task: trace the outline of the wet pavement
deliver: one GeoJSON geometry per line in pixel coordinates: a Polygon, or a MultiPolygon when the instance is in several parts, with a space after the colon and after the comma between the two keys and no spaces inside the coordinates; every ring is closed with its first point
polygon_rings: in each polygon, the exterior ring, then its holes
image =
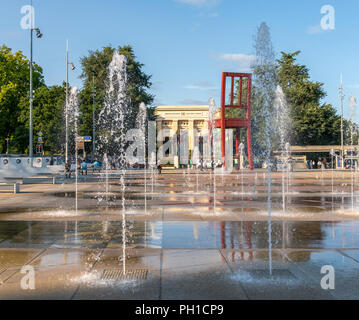
{"type": "Polygon", "coordinates": [[[0,193],[0,299],[243,299],[359,299],[359,217],[356,180],[350,172],[301,172],[273,174],[273,220],[271,224],[271,246],[269,246],[269,230],[266,191],[266,177],[264,171],[216,175],[186,171],[165,171],[162,176],[148,177],[145,194],[144,181],[140,171],[131,173],[126,177],[125,212],[123,216],[120,187],[115,173],[112,177],[108,195],[103,193],[103,182],[94,176],[84,178],[79,185],[78,210],[74,210],[75,195],[74,184],[68,183],[53,185],[22,185],[22,193],[15,195],[0,193]],[[320,270],[329,265],[335,270],[335,289],[324,290],[321,285],[324,274],[320,270]],[[34,290],[24,290],[23,285],[27,275],[25,267],[34,269],[34,290]]]}

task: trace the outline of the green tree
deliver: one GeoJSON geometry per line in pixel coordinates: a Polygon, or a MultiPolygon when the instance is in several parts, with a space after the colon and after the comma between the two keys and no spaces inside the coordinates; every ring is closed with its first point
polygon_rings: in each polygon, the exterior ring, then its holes
{"type": "MultiPolygon", "coordinates": [[[[96,111],[95,109],[96,118],[102,108],[104,101],[106,88],[108,81],[108,67],[112,59],[113,53],[115,49],[111,46],[107,46],[102,49],[95,51],[90,51],[88,56],[82,58],[81,62],[83,71],[81,77],[83,80],[83,89],[80,95],[81,104],[80,108],[81,114],[80,135],[91,135],[92,131],[92,115],[93,91],[96,91],[95,101],[96,111]]],[[[144,73],[142,69],[144,65],[137,60],[135,55],[131,46],[117,47],[120,54],[125,55],[127,59],[128,87],[128,94],[130,102],[129,111],[130,109],[130,115],[128,123],[128,127],[135,127],[135,121],[139,106],[142,101],[148,106],[152,104],[154,97],[146,91],[151,87],[151,76],[144,73]]],[[[151,108],[149,108],[149,114],[153,113],[151,108]]]]}
{"type": "Polygon", "coordinates": [[[301,51],[297,51],[293,53],[287,53],[281,52],[282,57],[278,61],[278,71],[277,73],[279,82],[282,87],[288,102],[291,106],[291,117],[293,121],[293,128],[291,138],[291,144],[300,145],[325,145],[340,144],[340,117],[336,114],[336,110],[329,104],[321,104],[321,101],[326,95],[323,88],[323,83],[311,81],[309,74],[309,69],[305,66],[296,63],[296,57],[301,51]]]}
{"type": "MultiPolygon", "coordinates": [[[[24,152],[28,144],[18,142],[21,141],[25,141],[26,137],[24,123],[19,123],[19,117],[20,113],[19,104],[21,99],[29,97],[29,80],[30,76],[29,61],[22,53],[22,51],[14,52],[9,48],[4,45],[0,47],[0,154],[6,150],[6,143],[5,139],[9,137],[13,152],[24,152]]],[[[41,67],[35,64],[33,66],[33,86],[34,90],[40,87],[44,84],[41,67]]],[[[29,103],[27,99],[28,103],[27,108],[29,108],[29,103]]]]}
{"type": "MultiPolygon", "coordinates": [[[[41,131],[43,133],[44,145],[45,150],[50,152],[60,154],[63,150],[65,135],[64,131],[65,127],[64,118],[65,94],[65,83],[61,86],[54,86],[48,87],[44,85],[35,91],[33,106],[33,121],[34,139],[33,143],[37,145],[37,133],[41,131]]],[[[22,98],[19,104],[19,109],[21,110],[20,115],[18,120],[22,128],[27,128],[23,134],[27,138],[22,140],[18,139],[19,148],[22,148],[28,144],[27,139],[28,139],[29,115],[28,101],[24,98],[22,98]]]]}

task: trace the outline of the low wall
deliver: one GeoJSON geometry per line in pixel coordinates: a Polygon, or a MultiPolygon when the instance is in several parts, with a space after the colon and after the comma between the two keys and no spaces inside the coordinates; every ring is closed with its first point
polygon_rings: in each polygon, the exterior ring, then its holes
{"type": "Polygon", "coordinates": [[[59,170],[60,166],[56,165],[59,159],[54,158],[54,166],[50,166],[51,157],[33,157],[33,168],[31,165],[30,158],[28,157],[0,156],[0,177],[24,177],[38,174],[39,173],[53,173],[59,170]]]}

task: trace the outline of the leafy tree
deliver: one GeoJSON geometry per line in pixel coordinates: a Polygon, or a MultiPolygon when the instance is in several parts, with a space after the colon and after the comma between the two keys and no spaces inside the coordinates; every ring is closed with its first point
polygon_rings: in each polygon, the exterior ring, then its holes
{"type": "Polygon", "coordinates": [[[310,81],[309,72],[307,66],[296,64],[296,57],[301,51],[297,51],[293,53],[287,53],[281,52],[282,56],[278,61],[278,79],[282,87],[288,102],[291,106],[291,117],[293,120],[293,129],[291,139],[291,144],[302,145],[331,145],[340,143],[340,117],[336,114],[336,110],[329,104],[321,104],[321,101],[326,95],[323,88],[323,83],[310,81]]]}
{"type": "MultiPolygon", "coordinates": [[[[51,87],[43,86],[35,91],[33,105],[33,123],[34,139],[33,143],[37,144],[37,133],[41,131],[43,133],[44,145],[46,151],[50,151],[52,153],[61,153],[63,150],[65,135],[64,109],[65,103],[65,83],[61,86],[53,86],[51,87]]],[[[29,116],[29,112],[28,103],[26,98],[22,98],[19,105],[21,112],[18,120],[21,124],[21,128],[26,128],[22,136],[23,138],[27,132],[26,139],[18,139],[18,148],[23,148],[28,145],[28,140],[29,116]]]]}
{"type": "MultiPolygon", "coordinates": [[[[113,53],[115,49],[111,46],[105,46],[102,50],[90,51],[88,56],[82,58],[81,62],[83,70],[81,77],[83,80],[83,89],[80,96],[81,102],[80,111],[81,109],[81,117],[80,134],[85,135],[91,135],[92,131],[92,115],[93,91],[95,90],[96,94],[95,103],[96,108],[95,113],[97,117],[104,104],[106,87],[108,83],[108,67],[112,59],[113,53]]],[[[143,65],[137,60],[135,55],[131,46],[117,47],[120,54],[126,55],[127,61],[128,86],[129,108],[128,127],[131,128],[135,127],[136,116],[138,112],[139,104],[142,102],[149,106],[153,101],[153,96],[147,92],[151,85],[151,76],[144,73],[142,69],[143,65]]],[[[153,114],[153,110],[149,108],[149,114],[153,114]]]]}
{"type": "MultiPolygon", "coordinates": [[[[27,99],[27,108],[29,108],[29,80],[30,76],[29,61],[22,53],[22,51],[14,52],[9,48],[4,45],[0,47],[0,154],[6,150],[6,137],[10,138],[10,145],[13,152],[24,152],[26,148],[24,143],[19,143],[26,139],[25,129],[18,121],[20,110],[18,106],[21,99],[27,99]]],[[[40,87],[44,84],[41,67],[35,64],[33,66],[33,88],[36,89],[40,87]]]]}

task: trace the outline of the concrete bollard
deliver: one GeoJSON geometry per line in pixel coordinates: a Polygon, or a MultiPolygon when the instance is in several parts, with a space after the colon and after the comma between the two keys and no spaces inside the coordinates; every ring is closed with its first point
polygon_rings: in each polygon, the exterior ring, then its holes
{"type": "Polygon", "coordinates": [[[18,183],[14,183],[14,194],[20,193],[20,184],[18,183]]]}

